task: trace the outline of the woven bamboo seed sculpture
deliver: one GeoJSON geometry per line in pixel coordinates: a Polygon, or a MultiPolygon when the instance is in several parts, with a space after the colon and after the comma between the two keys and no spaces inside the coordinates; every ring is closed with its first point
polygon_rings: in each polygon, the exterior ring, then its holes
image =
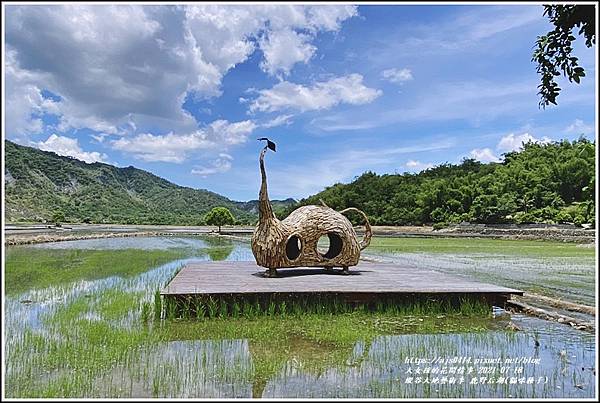
{"type": "Polygon", "coordinates": [[[348,267],[356,265],[360,257],[360,251],[364,249],[369,245],[372,233],[368,219],[365,213],[353,207],[347,208],[339,212],[328,207],[321,200],[322,206],[313,205],[303,206],[295,210],[285,219],[280,221],[275,215],[268,197],[267,188],[267,181],[264,164],[264,156],[268,149],[275,151],[275,144],[264,137],[258,140],[267,140],[267,144],[261,151],[259,161],[261,176],[261,186],[259,196],[259,221],[251,240],[252,251],[258,265],[265,267],[269,269],[265,274],[270,277],[277,276],[277,268],[308,267],[322,267],[329,269],[336,267],[342,267],[344,273],[348,274],[348,267]],[[365,221],[365,233],[363,239],[359,241],[351,223],[343,214],[350,211],[355,211],[362,215],[365,221]],[[326,253],[321,253],[317,248],[318,239],[326,235],[329,239],[329,248],[326,253]]]}

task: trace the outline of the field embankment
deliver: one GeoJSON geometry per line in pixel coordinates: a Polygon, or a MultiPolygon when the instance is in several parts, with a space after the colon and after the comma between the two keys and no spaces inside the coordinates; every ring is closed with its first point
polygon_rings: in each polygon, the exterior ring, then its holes
{"type": "MultiPolygon", "coordinates": [[[[382,237],[395,237],[480,238],[539,240],[549,240],[587,244],[592,247],[596,237],[596,231],[568,225],[506,225],[462,224],[435,231],[431,226],[373,226],[374,235],[382,237]]],[[[44,224],[9,224],[4,227],[5,245],[11,245],[30,244],[57,241],[136,236],[179,235],[200,235],[216,233],[216,227],[210,226],[130,225],[108,224],[66,224],[60,227],[44,224]]],[[[254,230],[254,226],[227,226],[222,228],[222,235],[232,237],[249,237],[254,230]]],[[[363,227],[356,227],[357,234],[362,235],[363,227]]]]}

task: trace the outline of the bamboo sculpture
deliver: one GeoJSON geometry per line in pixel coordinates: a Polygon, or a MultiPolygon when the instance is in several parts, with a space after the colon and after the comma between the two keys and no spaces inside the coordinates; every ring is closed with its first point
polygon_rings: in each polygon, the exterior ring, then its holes
{"type": "Polygon", "coordinates": [[[343,273],[348,274],[348,268],[357,264],[360,257],[360,251],[369,245],[372,234],[371,228],[366,214],[357,208],[351,207],[338,212],[328,207],[322,200],[322,206],[310,205],[301,207],[292,212],[287,218],[281,221],[274,214],[267,192],[267,180],[264,165],[264,156],[268,149],[275,151],[275,144],[263,137],[261,140],[267,140],[267,144],[261,151],[259,161],[261,176],[261,186],[259,196],[259,221],[251,240],[252,250],[258,265],[268,268],[266,275],[270,277],[277,276],[277,268],[306,267],[322,267],[329,269],[336,267],[343,267],[343,273]],[[350,211],[355,211],[362,215],[365,221],[365,233],[363,239],[359,241],[351,223],[343,214],[350,211]],[[326,235],[329,239],[329,250],[322,254],[317,248],[318,239],[326,235]]]}

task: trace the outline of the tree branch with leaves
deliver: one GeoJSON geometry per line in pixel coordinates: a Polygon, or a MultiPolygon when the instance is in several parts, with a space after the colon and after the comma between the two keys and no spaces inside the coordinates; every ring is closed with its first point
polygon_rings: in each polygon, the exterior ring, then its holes
{"type": "Polygon", "coordinates": [[[585,44],[588,48],[595,45],[595,5],[544,5],[544,13],[555,27],[545,35],[538,36],[535,49],[532,56],[532,61],[537,63],[537,71],[541,76],[541,82],[538,86],[540,98],[539,107],[544,108],[550,104],[557,105],[556,100],[561,90],[554,78],[563,74],[571,82],[580,83],[581,77],[585,77],[585,69],[578,64],[578,58],[572,55],[573,49],[572,45],[576,38],[573,34],[574,27],[579,28],[578,35],[583,35],[585,39],[585,44]]]}

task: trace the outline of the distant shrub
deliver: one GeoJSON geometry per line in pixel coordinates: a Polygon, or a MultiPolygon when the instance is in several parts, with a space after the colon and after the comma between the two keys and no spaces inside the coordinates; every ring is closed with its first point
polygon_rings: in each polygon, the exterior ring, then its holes
{"type": "Polygon", "coordinates": [[[64,212],[60,211],[61,210],[57,210],[53,212],[51,220],[57,226],[61,226],[61,223],[65,222],[65,216],[64,212]]]}
{"type": "Polygon", "coordinates": [[[433,224],[433,229],[435,230],[439,230],[445,228],[447,228],[449,224],[445,222],[438,222],[433,224]]]}
{"type": "Polygon", "coordinates": [[[430,215],[433,222],[438,223],[442,223],[447,220],[447,215],[446,211],[442,208],[438,207],[432,211],[430,215]]]}

